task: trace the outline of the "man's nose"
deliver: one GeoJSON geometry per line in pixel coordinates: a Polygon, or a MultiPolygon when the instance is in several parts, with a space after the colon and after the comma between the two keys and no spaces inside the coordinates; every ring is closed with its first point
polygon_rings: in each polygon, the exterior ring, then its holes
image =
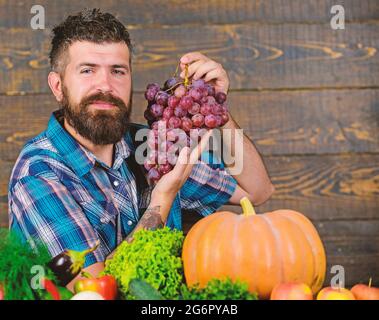
{"type": "Polygon", "coordinates": [[[113,88],[112,87],[112,82],[111,75],[108,71],[104,70],[98,72],[97,82],[96,85],[96,89],[100,91],[107,92],[112,92],[113,88]]]}

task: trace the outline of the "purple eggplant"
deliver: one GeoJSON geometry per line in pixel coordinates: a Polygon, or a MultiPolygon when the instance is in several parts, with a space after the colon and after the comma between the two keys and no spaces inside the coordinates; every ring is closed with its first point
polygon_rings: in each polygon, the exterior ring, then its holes
{"type": "Polygon", "coordinates": [[[81,271],[84,265],[86,255],[96,250],[100,242],[98,241],[95,246],[89,249],[82,251],[76,251],[67,249],[49,261],[48,266],[54,273],[58,281],[60,286],[65,286],[77,276],[81,271]]]}

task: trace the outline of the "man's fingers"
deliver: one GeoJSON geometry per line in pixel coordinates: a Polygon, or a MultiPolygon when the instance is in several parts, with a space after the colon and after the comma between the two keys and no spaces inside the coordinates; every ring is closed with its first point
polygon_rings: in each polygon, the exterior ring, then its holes
{"type": "Polygon", "coordinates": [[[181,57],[180,62],[183,64],[189,64],[197,60],[202,60],[200,59],[207,60],[209,59],[206,56],[199,52],[189,52],[181,57]]]}
{"type": "MultiPolygon", "coordinates": [[[[188,70],[188,77],[191,77],[194,73],[199,67],[200,65],[204,63],[204,61],[203,60],[199,60],[189,65],[188,70]]],[[[183,64],[183,68],[181,64],[182,71],[183,70],[180,75],[180,77],[184,79],[185,75],[185,71],[184,70],[185,64],[183,64]]]]}
{"type": "Polygon", "coordinates": [[[222,72],[218,69],[214,69],[214,70],[209,71],[204,78],[204,81],[207,82],[208,82],[214,79],[218,79],[220,77],[221,73],[222,72]]]}
{"type": "Polygon", "coordinates": [[[207,130],[207,131],[202,137],[198,145],[195,146],[195,147],[192,151],[189,158],[190,164],[195,164],[200,157],[202,153],[203,153],[209,142],[209,140],[212,135],[213,131],[211,130],[207,130]]]}
{"type": "Polygon", "coordinates": [[[213,70],[215,70],[220,69],[220,65],[214,61],[211,60],[203,63],[199,66],[193,76],[193,80],[194,78],[196,80],[201,78],[209,72],[213,70]]]}
{"type": "Polygon", "coordinates": [[[203,136],[200,141],[195,147],[192,151],[189,157],[189,162],[185,170],[184,177],[187,178],[190,174],[194,165],[196,164],[202,153],[203,153],[209,142],[209,140],[212,134],[212,130],[208,130],[203,136]]]}
{"type": "Polygon", "coordinates": [[[190,160],[189,161],[190,153],[190,148],[188,147],[184,147],[180,152],[176,163],[173,169],[175,172],[182,175],[184,172],[190,160]]]}

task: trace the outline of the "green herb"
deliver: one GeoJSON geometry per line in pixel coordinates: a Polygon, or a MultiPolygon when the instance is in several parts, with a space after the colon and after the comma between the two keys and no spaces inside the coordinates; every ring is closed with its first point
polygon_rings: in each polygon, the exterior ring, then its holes
{"type": "Polygon", "coordinates": [[[183,300],[258,300],[257,294],[253,294],[248,291],[248,284],[238,281],[234,282],[229,278],[223,280],[219,279],[214,279],[210,280],[204,288],[200,288],[198,284],[188,288],[183,284],[181,292],[183,300]]]}
{"type": "Polygon", "coordinates": [[[0,281],[5,293],[4,298],[7,300],[34,300],[42,297],[44,290],[33,290],[31,286],[32,280],[39,274],[35,273],[32,273],[32,266],[41,266],[45,272],[44,276],[49,279],[55,280],[53,273],[46,266],[51,257],[46,247],[41,244],[37,245],[36,251],[33,251],[28,243],[23,243],[15,234],[6,229],[2,228],[0,231],[0,281]]]}
{"type": "Polygon", "coordinates": [[[140,230],[134,234],[134,240],[130,243],[124,241],[117,249],[112,259],[106,261],[106,265],[103,273],[113,275],[116,279],[123,297],[129,299],[134,299],[135,297],[129,293],[129,283],[131,279],[137,278],[145,281],[156,289],[167,299],[178,299],[183,279],[183,269],[181,257],[181,251],[184,238],[182,231],[171,230],[167,227],[155,230],[140,230]]]}

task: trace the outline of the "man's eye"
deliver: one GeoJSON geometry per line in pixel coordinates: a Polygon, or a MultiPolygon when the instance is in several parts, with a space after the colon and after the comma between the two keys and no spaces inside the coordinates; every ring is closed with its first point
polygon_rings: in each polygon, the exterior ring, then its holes
{"type": "Polygon", "coordinates": [[[125,72],[124,71],[115,69],[115,70],[112,71],[116,74],[122,75],[125,75],[125,72]]]}
{"type": "Polygon", "coordinates": [[[83,73],[88,74],[92,72],[92,70],[90,69],[84,69],[80,72],[83,73]]]}

